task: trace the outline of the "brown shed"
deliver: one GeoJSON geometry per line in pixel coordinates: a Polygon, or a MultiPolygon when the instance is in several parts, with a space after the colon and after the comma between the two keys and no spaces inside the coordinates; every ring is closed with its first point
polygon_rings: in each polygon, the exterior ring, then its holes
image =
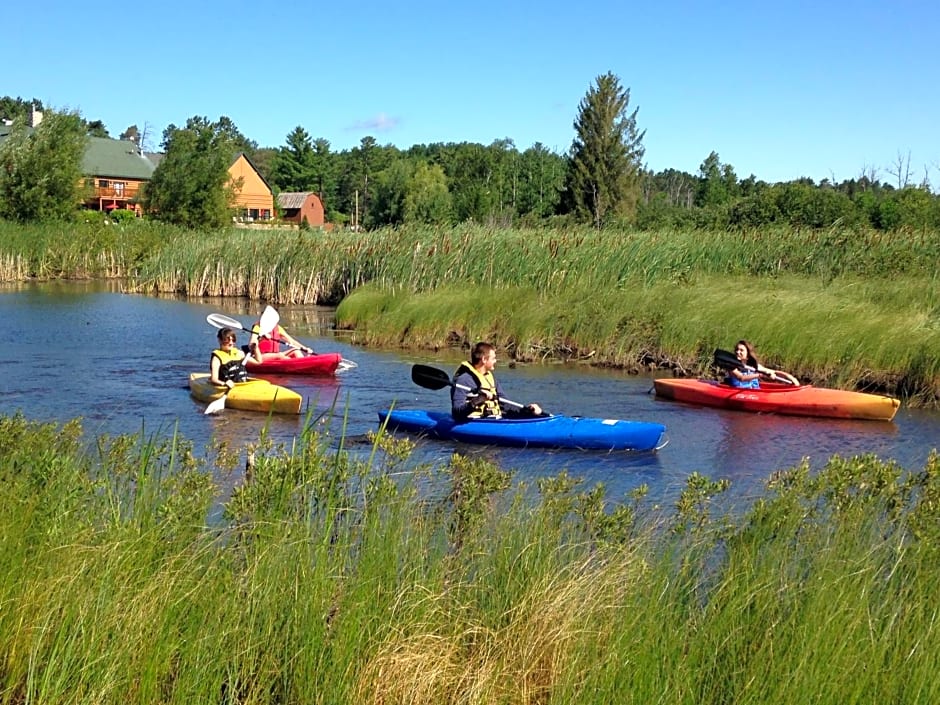
{"type": "Polygon", "coordinates": [[[277,195],[277,201],[283,220],[296,223],[300,225],[305,217],[310,227],[323,227],[325,223],[324,209],[321,200],[315,192],[283,192],[277,195]]]}

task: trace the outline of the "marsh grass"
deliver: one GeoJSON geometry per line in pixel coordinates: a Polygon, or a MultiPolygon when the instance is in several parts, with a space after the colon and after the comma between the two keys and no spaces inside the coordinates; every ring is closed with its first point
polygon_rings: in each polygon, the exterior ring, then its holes
{"type": "Polygon", "coordinates": [[[934,703],[940,695],[936,672],[940,636],[938,580],[940,461],[933,455],[922,470],[910,473],[870,456],[832,460],[814,477],[805,465],[774,474],[763,499],[737,516],[718,512],[722,484],[695,476],[673,508],[649,505],[639,491],[627,505],[603,506],[603,494],[566,475],[514,490],[486,460],[456,457],[444,468],[423,468],[408,461],[412,442],[379,434],[368,464],[329,447],[312,427],[290,450],[270,442],[263,431],[249,450],[255,462],[217,521],[210,521],[218,487],[210,478],[234,471],[230,450],[198,459],[180,438],[102,437],[91,450],[82,442],[80,424],[46,425],[0,416],[0,655],[0,702],[191,703],[613,703],[934,703]],[[430,480],[440,491],[417,491],[430,480]]]}
{"type": "Polygon", "coordinates": [[[181,235],[180,230],[151,222],[135,220],[119,223],[106,223],[99,213],[91,213],[76,222],[22,225],[0,220],[0,281],[7,282],[56,279],[123,278],[136,275],[141,262],[157,248],[165,246],[181,235]]]}

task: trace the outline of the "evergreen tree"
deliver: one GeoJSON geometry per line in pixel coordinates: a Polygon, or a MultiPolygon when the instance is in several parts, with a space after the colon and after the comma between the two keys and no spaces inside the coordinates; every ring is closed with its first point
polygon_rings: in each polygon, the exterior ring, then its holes
{"type": "Polygon", "coordinates": [[[61,113],[47,112],[39,125],[31,131],[23,124],[17,124],[7,138],[0,143],[0,216],[23,222],[67,219],[74,215],[81,200],[82,162],[87,144],[85,125],[78,112],[61,113]]]}
{"type": "Polygon", "coordinates": [[[278,150],[272,161],[271,176],[274,185],[282,191],[293,192],[309,190],[309,176],[312,170],[313,146],[310,136],[305,129],[298,125],[287,135],[286,145],[278,150]]]}
{"type": "Polygon", "coordinates": [[[230,206],[233,195],[231,188],[227,186],[229,178],[229,168],[244,144],[237,139],[237,131],[227,117],[213,124],[204,117],[191,117],[183,129],[171,124],[164,132],[163,147],[165,155],[156,169],[145,191],[146,206],[158,219],[193,228],[219,228],[229,223],[231,215],[230,206]]]}
{"type": "Polygon", "coordinates": [[[609,72],[597,78],[580,103],[578,116],[574,124],[576,134],[570,150],[567,189],[569,207],[580,218],[592,222],[595,227],[601,227],[613,217],[629,218],[634,215],[639,195],[639,178],[642,158],[645,152],[641,143],[646,131],[638,132],[636,121],[638,107],[628,114],[630,91],[621,87],[619,79],[609,72]]]}

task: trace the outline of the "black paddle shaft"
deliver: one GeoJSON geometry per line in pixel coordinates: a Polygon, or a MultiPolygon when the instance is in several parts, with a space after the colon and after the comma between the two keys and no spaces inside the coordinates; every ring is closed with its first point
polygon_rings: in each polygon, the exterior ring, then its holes
{"type": "MultiPolygon", "coordinates": [[[[425,365],[417,364],[412,366],[412,381],[422,387],[434,390],[439,390],[445,387],[454,387],[463,389],[467,391],[475,391],[470,388],[457,384],[452,381],[447,373],[439,369],[425,365]]],[[[499,396],[499,402],[519,408],[525,408],[525,405],[499,396]]]]}

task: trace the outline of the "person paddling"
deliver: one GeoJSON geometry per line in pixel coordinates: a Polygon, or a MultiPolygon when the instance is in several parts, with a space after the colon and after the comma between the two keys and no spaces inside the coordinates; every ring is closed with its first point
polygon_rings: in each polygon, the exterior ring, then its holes
{"type": "Polygon", "coordinates": [[[301,357],[314,353],[313,349],[297,341],[280,325],[276,325],[272,331],[265,336],[261,336],[261,327],[260,320],[255,322],[252,327],[249,345],[257,343],[263,360],[282,359],[301,357]],[[292,348],[284,352],[279,350],[282,342],[292,348]]]}
{"type": "Polygon", "coordinates": [[[799,382],[795,377],[784,371],[770,369],[760,364],[753,353],[753,346],[746,340],[741,339],[736,345],[735,354],[741,367],[731,369],[726,382],[732,386],[742,388],[760,388],[760,377],[765,376],[772,381],[782,380],[786,383],[799,386],[799,382]]]}
{"type": "Polygon", "coordinates": [[[451,392],[452,414],[456,421],[477,418],[492,418],[528,416],[542,416],[542,410],[538,404],[532,403],[519,410],[503,409],[500,403],[502,391],[493,374],[496,363],[495,346],[486,342],[478,342],[471,351],[471,359],[462,363],[455,372],[451,392]]]}
{"type": "MultiPolygon", "coordinates": [[[[219,344],[219,348],[213,351],[210,358],[210,380],[213,384],[231,389],[236,383],[245,381],[249,378],[244,363],[248,356],[236,346],[236,335],[233,329],[226,327],[219,330],[217,336],[219,344]]],[[[249,348],[253,359],[260,363],[261,359],[257,343],[249,348]]]]}

